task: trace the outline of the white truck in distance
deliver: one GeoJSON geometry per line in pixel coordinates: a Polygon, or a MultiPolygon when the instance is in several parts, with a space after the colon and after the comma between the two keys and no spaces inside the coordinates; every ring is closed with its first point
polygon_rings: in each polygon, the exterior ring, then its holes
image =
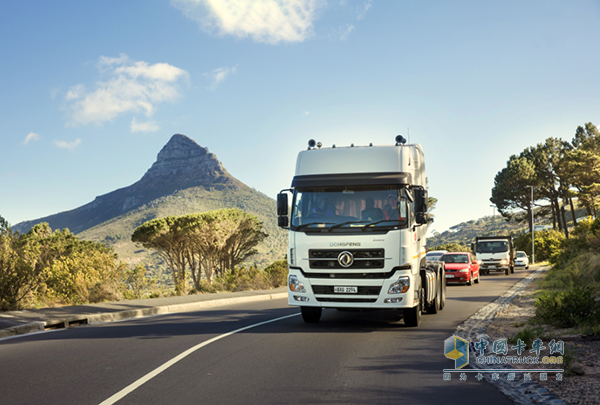
{"type": "Polygon", "coordinates": [[[406,326],[420,325],[422,312],[436,313],[444,307],[446,298],[446,284],[444,267],[437,262],[427,264],[425,258],[425,245],[428,219],[425,165],[422,147],[418,144],[405,145],[406,140],[398,135],[394,146],[359,146],[322,148],[311,139],[308,150],[299,153],[291,188],[283,191],[278,195],[277,204],[279,226],[289,230],[288,264],[288,305],[300,306],[304,322],[319,322],[323,308],[334,308],[342,310],[401,310],[406,326]],[[290,192],[292,196],[291,219],[288,215],[290,192]]]}
{"type": "Polygon", "coordinates": [[[512,237],[508,236],[490,236],[486,237],[476,237],[475,241],[472,245],[472,249],[476,254],[477,259],[481,261],[480,272],[483,274],[488,274],[492,271],[502,271],[507,275],[514,272],[516,255],[516,251],[514,247],[512,237]]]}

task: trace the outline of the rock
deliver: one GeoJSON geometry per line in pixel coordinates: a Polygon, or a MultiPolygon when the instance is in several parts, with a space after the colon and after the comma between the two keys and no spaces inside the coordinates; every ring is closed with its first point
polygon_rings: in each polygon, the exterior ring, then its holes
{"type": "Polygon", "coordinates": [[[585,369],[582,363],[574,363],[571,367],[571,371],[576,374],[579,375],[584,375],[585,373],[585,369]]]}
{"type": "Polygon", "coordinates": [[[141,182],[158,177],[180,177],[194,176],[197,178],[201,178],[208,182],[220,177],[226,176],[226,172],[222,164],[214,154],[208,152],[208,148],[203,148],[194,141],[186,136],[181,134],[175,134],[161,150],[158,154],[156,162],[151,167],[142,178],[141,182]]]}

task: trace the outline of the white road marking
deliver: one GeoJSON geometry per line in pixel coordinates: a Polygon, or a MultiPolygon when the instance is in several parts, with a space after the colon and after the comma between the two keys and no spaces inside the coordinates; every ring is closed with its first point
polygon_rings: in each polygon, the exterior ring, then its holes
{"type": "Polygon", "coordinates": [[[234,334],[250,329],[263,325],[275,322],[299,315],[299,313],[273,319],[241,328],[215,337],[197,345],[189,349],[142,377],[125,388],[104,401],[99,405],[112,405],[148,381],[157,376],[164,371],[186,357],[198,350],[214,342],[234,334]]]}

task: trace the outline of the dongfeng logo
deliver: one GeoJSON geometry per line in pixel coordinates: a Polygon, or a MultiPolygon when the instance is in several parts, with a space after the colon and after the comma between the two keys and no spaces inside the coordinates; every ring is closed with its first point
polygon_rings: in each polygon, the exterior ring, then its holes
{"type": "Polygon", "coordinates": [[[353,263],[354,259],[353,254],[347,251],[342,251],[338,256],[338,262],[341,266],[345,268],[350,267],[353,263]]]}

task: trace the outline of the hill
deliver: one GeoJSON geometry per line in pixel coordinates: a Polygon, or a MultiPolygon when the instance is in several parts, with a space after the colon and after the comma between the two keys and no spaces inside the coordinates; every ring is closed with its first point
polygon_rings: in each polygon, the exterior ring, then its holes
{"type": "Polygon", "coordinates": [[[166,216],[202,212],[223,208],[239,208],[258,217],[269,236],[258,248],[259,254],[251,258],[251,263],[263,267],[284,257],[287,244],[287,233],[277,227],[276,208],[274,200],[241,182],[228,173],[216,156],[185,135],[175,134],[158,154],[156,161],[140,180],[134,184],[97,197],[91,202],[79,208],[15,225],[13,229],[24,233],[37,223],[47,222],[53,230],[67,228],[81,238],[101,242],[113,247],[123,261],[134,264],[143,262],[154,267],[156,272],[161,273],[165,266],[155,254],[137,246],[130,240],[132,232],[145,221],[166,216]]]}
{"type": "MultiPolygon", "coordinates": [[[[470,246],[477,236],[511,235],[515,237],[528,232],[528,221],[517,222],[515,219],[508,221],[500,215],[495,216],[488,216],[454,225],[442,233],[436,233],[431,237],[427,237],[427,246],[432,247],[454,243],[470,246]]],[[[543,225],[548,226],[552,226],[551,219],[540,216],[541,208],[537,208],[534,212],[535,224],[537,226],[543,225]]],[[[579,208],[574,211],[577,219],[586,215],[584,208],[579,208]]],[[[573,224],[570,211],[567,214],[567,226],[572,228],[573,224]]]]}

